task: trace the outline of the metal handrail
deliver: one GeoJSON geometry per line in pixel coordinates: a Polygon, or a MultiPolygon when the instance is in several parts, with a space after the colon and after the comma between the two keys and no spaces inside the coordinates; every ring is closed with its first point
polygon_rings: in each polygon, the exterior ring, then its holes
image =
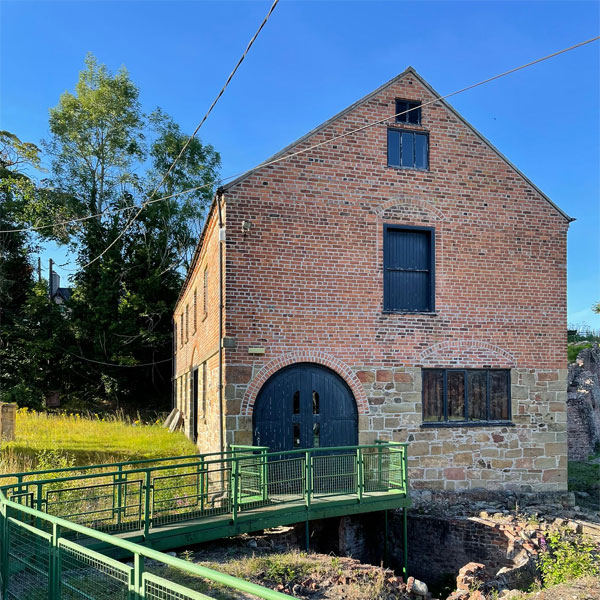
{"type": "MultiPolygon", "coordinates": [[[[150,559],[237,590],[249,593],[266,600],[289,600],[289,596],[253,583],[232,576],[137,544],[42,512],[11,501],[0,490],[0,516],[2,520],[2,548],[6,548],[6,525],[9,518],[7,508],[32,516],[37,520],[49,523],[52,527],[52,547],[57,549],[60,538],[59,531],[68,530],[124,550],[134,557],[135,580],[141,582],[144,571],[144,562],[139,557],[150,559]]],[[[5,570],[7,566],[3,560],[2,569],[2,580],[6,582],[5,570]]],[[[93,552],[80,545],[79,552],[93,552]]],[[[142,598],[143,590],[131,590],[142,598]]],[[[39,530],[41,536],[48,535],[45,531],[39,530]]],[[[108,562],[112,560],[106,556],[108,562]]],[[[29,529],[37,529],[30,526],[29,529]]]]}
{"type": "MultiPolygon", "coordinates": [[[[135,461],[117,464],[117,471],[88,472],[94,468],[101,469],[103,465],[90,466],[84,474],[72,469],[77,475],[25,481],[21,476],[17,482],[0,487],[1,548],[0,571],[3,587],[8,580],[8,524],[12,522],[7,509],[34,518],[35,526],[19,523],[31,533],[37,531],[38,538],[48,539],[49,534],[40,529],[42,522],[51,528],[52,551],[60,553],[60,532],[71,531],[135,554],[135,572],[131,592],[138,599],[144,582],[143,558],[149,558],[266,599],[279,599],[288,597],[267,589],[118,538],[69,519],[84,517],[84,522],[111,528],[112,532],[138,529],[146,541],[156,523],[172,522],[218,514],[236,524],[242,512],[263,508],[274,501],[281,503],[291,502],[305,505],[306,519],[311,518],[313,504],[324,496],[355,495],[357,502],[364,502],[371,493],[400,493],[406,496],[408,488],[406,443],[380,442],[372,444],[268,452],[268,447],[234,446],[226,453],[187,456],[193,462],[177,463],[178,457],[168,457],[159,461],[135,461]],[[36,504],[34,508],[6,498],[10,490],[22,501],[36,504]],[[61,517],[48,513],[57,508],[63,512],[61,517]],[[160,463],[145,467],[139,466],[149,462],[160,463]]],[[[52,581],[52,590],[57,590],[56,570],[60,560],[53,561],[48,576],[52,581]]],[[[79,551],[89,557],[93,551],[81,546],[79,551]]],[[[65,469],[49,470],[52,475],[64,473],[65,469]]]]}

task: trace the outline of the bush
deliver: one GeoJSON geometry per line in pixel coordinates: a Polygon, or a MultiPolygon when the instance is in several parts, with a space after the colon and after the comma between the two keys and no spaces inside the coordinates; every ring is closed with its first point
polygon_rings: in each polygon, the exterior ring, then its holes
{"type": "Polygon", "coordinates": [[[541,571],[543,586],[547,587],[566,582],[582,577],[600,575],[600,555],[598,547],[588,538],[575,533],[565,528],[549,531],[546,538],[542,538],[541,549],[538,559],[538,565],[541,571]]]}

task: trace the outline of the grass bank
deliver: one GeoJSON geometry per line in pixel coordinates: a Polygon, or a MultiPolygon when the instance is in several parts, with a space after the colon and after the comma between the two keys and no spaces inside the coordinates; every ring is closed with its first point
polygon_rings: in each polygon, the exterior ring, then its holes
{"type": "Polygon", "coordinates": [[[18,409],[16,420],[16,440],[3,444],[0,453],[0,472],[28,471],[40,466],[46,468],[115,462],[130,460],[193,454],[197,451],[193,443],[181,433],[170,433],[158,422],[144,423],[139,419],[131,419],[119,414],[104,416],[96,415],[62,414],[38,412],[26,409],[18,409]]]}

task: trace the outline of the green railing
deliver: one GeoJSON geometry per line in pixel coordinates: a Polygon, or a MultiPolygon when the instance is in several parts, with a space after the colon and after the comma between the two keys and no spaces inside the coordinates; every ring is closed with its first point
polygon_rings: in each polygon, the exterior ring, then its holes
{"type": "Polygon", "coordinates": [[[144,567],[144,557],[163,564],[163,569],[171,567],[266,598],[283,598],[281,594],[187,563],[108,534],[136,532],[142,540],[151,540],[152,532],[179,523],[194,521],[200,526],[217,518],[234,524],[246,514],[268,508],[304,507],[308,519],[312,507],[325,499],[328,506],[345,502],[366,502],[396,493],[405,498],[408,489],[405,444],[383,442],[370,445],[313,449],[271,453],[264,447],[234,446],[228,453],[180,457],[9,475],[3,478],[11,482],[0,487],[1,540],[0,571],[4,598],[83,598],[91,600],[106,598],[163,598],[183,600],[206,597],[188,590],[184,592],[174,582],[144,567]],[[109,548],[125,550],[135,557],[132,567],[89,549],[90,541],[105,543],[109,548]]]}
{"type": "Polygon", "coordinates": [[[0,566],[2,598],[13,600],[146,600],[207,600],[211,597],[191,588],[202,586],[207,581],[235,590],[246,592],[265,600],[285,600],[288,596],[269,589],[121,539],[32,509],[9,500],[0,492],[1,561],[0,566]],[[90,540],[101,542],[112,548],[119,548],[133,557],[130,563],[123,563],[85,547],[90,540]],[[186,587],[171,580],[180,579],[186,582],[186,587]],[[190,579],[198,581],[198,586],[190,583],[190,579]]]}
{"type": "Polygon", "coordinates": [[[309,505],[327,496],[354,496],[360,500],[391,493],[405,493],[407,488],[405,445],[392,442],[352,447],[319,448],[275,453],[268,453],[266,448],[233,447],[231,452],[220,455],[199,455],[180,463],[175,459],[150,466],[120,465],[116,468],[79,469],[46,471],[41,480],[18,477],[16,482],[1,487],[7,498],[25,506],[86,526],[109,533],[140,531],[147,535],[151,529],[179,522],[230,514],[234,524],[241,512],[259,509],[268,505],[301,504],[309,505]]]}

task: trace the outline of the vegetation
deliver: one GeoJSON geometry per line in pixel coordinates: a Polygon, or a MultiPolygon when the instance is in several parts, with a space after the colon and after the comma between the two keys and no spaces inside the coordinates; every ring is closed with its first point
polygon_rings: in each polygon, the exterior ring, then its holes
{"type": "Polygon", "coordinates": [[[123,67],[115,75],[89,55],[73,92],[65,92],[49,115],[50,138],[40,148],[8,132],[0,132],[0,229],[9,230],[53,224],[34,235],[26,231],[0,234],[0,399],[39,409],[49,393],[59,391],[62,403],[73,409],[88,409],[165,407],[170,395],[172,312],[206,212],[214,192],[220,160],[218,152],[196,138],[190,141],[180,160],[163,182],[163,177],[189,138],[161,108],[146,115],[140,105],[140,92],[123,67]],[[76,257],[77,270],[72,278],[73,297],[62,309],[47,299],[48,282],[34,283],[32,264],[42,242],[50,239],[65,247],[76,257]],[[42,157],[51,164],[51,171],[41,180],[42,157]],[[72,219],[84,219],[73,223],[59,223],[72,219]],[[174,195],[168,199],[154,202],[157,198],[174,195]]]}
{"type": "MultiPolygon", "coordinates": [[[[379,567],[357,568],[356,561],[312,553],[300,552],[296,550],[280,551],[270,551],[263,548],[259,554],[238,549],[229,548],[227,552],[231,556],[224,556],[219,559],[205,560],[196,560],[193,552],[188,551],[183,553],[182,557],[198,564],[292,595],[305,597],[309,595],[322,599],[369,600],[378,600],[382,598],[403,597],[391,582],[394,578],[392,572],[379,567]],[[306,589],[306,585],[315,587],[306,589]]],[[[160,569],[159,575],[219,600],[230,600],[239,599],[250,600],[253,596],[227,588],[172,568],[160,569]]]]}
{"type": "Polygon", "coordinates": [[[549,531],[547,535],[538,559],[538,564],[541,572],[543,586],[547,587],[572,581],[582,577],[600,575],[600,556],[598,547],[588,538],[573,532],[565,528],[549,531]]]}
{"type": "Polygon", "coordinates": [[[194,444],[181,433],[170,433],[156,420],[150,423],[137,419],[128,419],[122,414],[97,415],[91,414],[49,414],[21,408],[17,413],[16,440],[3,444],[0,456],[0,473],[18,472],[36,469],[46,469],[154,458],[193,454],[197,451],[194,444]]]}

